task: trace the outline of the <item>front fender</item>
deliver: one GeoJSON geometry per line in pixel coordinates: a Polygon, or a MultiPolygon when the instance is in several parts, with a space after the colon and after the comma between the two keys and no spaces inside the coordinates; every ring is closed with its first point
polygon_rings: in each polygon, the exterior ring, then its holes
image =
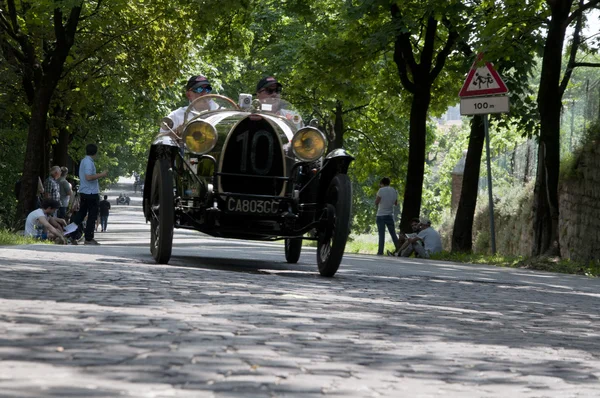
{"type": "Polygon", "coordinates": [[[339,173],[346,174],[350,164],[355,158],[351,155],[343,148],[339,148],[332,151],[325,156],[323,168],[327,167],[336,169],[334,175],[339,173]]]}
{"type": "Polygon", "coordinates": [[[348,169],[350,164],[355,158],[342,148],[339,148],[332,151],[325,156],[321,173],[321,177],[319,181],[318,200],[322,205],[324,202],[326,193],[330,183],[337,174],[347,174],[348,169]]]}

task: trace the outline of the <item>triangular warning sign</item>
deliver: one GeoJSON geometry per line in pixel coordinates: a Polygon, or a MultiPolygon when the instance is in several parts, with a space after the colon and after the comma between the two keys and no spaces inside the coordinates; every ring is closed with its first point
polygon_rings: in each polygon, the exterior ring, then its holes
{"type": "Polygon", "coordinates": [[[482,96],[496,94],[504,94],[508,92],[506,85],[493,67],[491,63],[486,62],[484,66],[476,67],[477,63],[483,58],[483,54],[480,53],[471,68],[463,86],[459,93],[459,97],[469,97],[482,96]]]}

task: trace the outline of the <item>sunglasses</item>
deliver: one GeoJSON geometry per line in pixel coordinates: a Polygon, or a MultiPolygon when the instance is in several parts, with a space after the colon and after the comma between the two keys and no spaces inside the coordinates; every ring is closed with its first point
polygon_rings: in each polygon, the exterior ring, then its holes
{"type": "Polygon", "coordinates": [[[263,91],[270,95],[274,94],[275,93],[280,94],[282,91],[282,87],[276,86],[278,87],[272,88],[266,88],[261,90],[261,92],[263,91]]]}
{"type": "Polygon", "coordinates": [[[209,86],[205,87],[197,87],[191,90],[192,92],[200,94],[204,93],[209,94],[212,90],[213,89],[209,86]]]}

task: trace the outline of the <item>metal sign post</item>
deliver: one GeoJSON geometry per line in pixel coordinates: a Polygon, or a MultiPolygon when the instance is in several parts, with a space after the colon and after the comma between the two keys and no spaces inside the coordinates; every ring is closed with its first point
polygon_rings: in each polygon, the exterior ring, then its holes
{"type": "Polygon", "coordinates": [[[506,95],[509,91],[497,72],[496,72],[491,63],[485,62],[484,66],[477,67],[477,63],[483,60],[483,54],[479,54],[467,76],[459,95],[461,99],[460,106],[460,111],[461,115],[483,115],[484,126],[486,145],[486,154],[490,223],[491,243],[492,254],[496,254],[495,226],[491,166],[490,144],[488,114],[495,113],[505,113],[509,112],[509,99],[506,95]]]}
{"type": "Polygon", "coordinates": [[[491,158],[490,157],[490,143],[489,132],[488,115],[484,113],[483,118],[485,135],[486,147],[487,178],[488,182],[488,189],[490,217],[491,243],[492,254],[496,254],[495,226],[494,215],[494,208],[492,188],[491,158]]]}

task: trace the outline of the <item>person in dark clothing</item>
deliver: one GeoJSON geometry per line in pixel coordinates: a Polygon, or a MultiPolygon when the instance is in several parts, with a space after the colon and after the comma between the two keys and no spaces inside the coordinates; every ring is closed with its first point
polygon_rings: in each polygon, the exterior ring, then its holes
{"type": "Polygon", "coordinates": [[[107,195],[104,195],[104,199],[99,203],[100,217],[101,232],[106,232],[107,226],[107,222],[111,206],[107,199],[107,195]]]}

